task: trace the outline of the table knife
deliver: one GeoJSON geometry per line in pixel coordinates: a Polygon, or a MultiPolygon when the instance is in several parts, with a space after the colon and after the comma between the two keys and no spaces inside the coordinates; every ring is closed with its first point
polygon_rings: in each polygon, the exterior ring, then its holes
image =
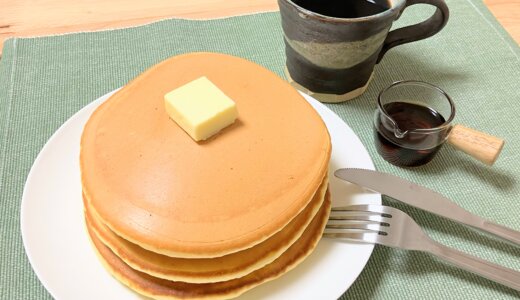
{"type": "Polygon", "coordinates": [[[390,174],[365,169],[346,168],[336,170],[334,175],[341,179],[367,188],[374,191],[391,197],[404,203],[455,221],[490,233],[520,245],[520,232],[484,219],[464,209],[444,196],[430,189],[426,188],[404,179],[390,174]]]}

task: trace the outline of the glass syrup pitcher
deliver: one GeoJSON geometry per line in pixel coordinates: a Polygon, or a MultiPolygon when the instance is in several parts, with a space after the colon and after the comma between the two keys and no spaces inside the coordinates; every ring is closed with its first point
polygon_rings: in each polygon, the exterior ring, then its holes
{"type": "Polygon", "coordinates": [[[453,126],[452,122],[455,116],[455,107],[454,103],[448,94],[438,87],[425,82],[408,80],[396,82],[383,90],[378,96],[378,105],[374,117],[374,132],[376,148],[379,154],[387,161],[397,166],[410,167],[424,165],[432,160],[446,141],[467,153],[488,164],[492,164],[497,158],[504,143],[501,139],[458,125],[453,126]],[[484,150],[486,155],[481,155],[484,150]]]}

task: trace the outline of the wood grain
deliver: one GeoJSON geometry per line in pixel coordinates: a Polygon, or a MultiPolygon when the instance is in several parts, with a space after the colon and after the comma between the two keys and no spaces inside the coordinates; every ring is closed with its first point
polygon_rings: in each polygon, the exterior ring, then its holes
{"type": "Polygon", "coordinates": [[[496,160],[499,156],[505,143],[503,139],[457,124],[452,128],[447,142],[467,154],[488,165],[493,165],[496,160]]]}
{"type": "MultiPolygon", "coordinates": [[[[262,11],[271,11],[279,9],[275,0],[186,0],[182,1],[162,0],[38,0],[1,0],[0,9],[0,50],[5,39],[13,36],[20,37],[49,35],[81,31],[90,31],[140,25],[161,19],[174,17],[204,19],[244,14],[262,11]]],[[[520,0],[483,0],[510,34],[520,43],[520,0]]]]}
{"type": "Polygon", "coordinates": [[[509,33],[518,44],[520,44],[520,0],[483,0],[483,1],[498,20],[501,24],[509,33]]]}

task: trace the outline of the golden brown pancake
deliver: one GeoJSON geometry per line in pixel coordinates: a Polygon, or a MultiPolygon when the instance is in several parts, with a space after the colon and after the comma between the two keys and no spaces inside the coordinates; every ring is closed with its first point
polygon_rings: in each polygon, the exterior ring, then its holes
{"type": "Polygon", "coordinates": [[[174,57],[160,63],[138,77],[111,97],[94,112],[84,128],[81,143],[80,160],[83,190],[89,202],[109,228],[123,238],[151,251],[174,257],[197,258],[217,257],[249,248],[265,240],[283,228],[307,206],[327,173],[331,148],[330,139],[325,125],[320,117],[307,101],[285,81],[266,69],[244,59],[216,53],[193,53],[174,57]],[[164,94],[202,76],[206,76],[237,104],[239,119],[231,126],[209,140],[201,143],[194,142],[165,112],[163,100],[164,94]]]}
{"type": "Polygon", "coordinates": [[[263,242],[253,247],[221,257],[196,259],[197,258],[174,258],[155,253],[145,249],[122,238],[115,234],[100,221],[95,211],[85,202],[85,212],[91,228],[99,239],[127,264],[134,269],[156,277],[176,281],[195,283],[204,283],[230,280],[244,276],[270,263],[278,257],[285,251],[301,236],[305,229],[312,220],[322,205],[329,181],[325,179],[311,202],[302,212],[280,231],[263,242]]]}
{"type": "Polygon", "coordinates": [[[159,279],[133,269],[126,264],[97,238],[87,219],[87,226],[92,241],[103,264],[114,277],[138,293],[156,299],[227,299],[235,297],[260,284],[274,279],[289,271],[310,254],[317,244],[320,238],[329,215],[330,205],[330,195],[327,191],[325,200],[321,208],[300,239],[285,252],[273,262],[259,269],[244,277],[222,282],[201,284],[177,282],[159,279]]]}

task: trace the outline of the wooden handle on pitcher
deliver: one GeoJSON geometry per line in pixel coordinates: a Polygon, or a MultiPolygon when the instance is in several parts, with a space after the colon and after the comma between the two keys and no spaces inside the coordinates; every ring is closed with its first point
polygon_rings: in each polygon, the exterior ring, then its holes
{"type": "Polygon", "coordinates": [[[488,165],[493,165],[500,153],[504,145],[504,140],[494,136],[457,124],[452,128],[448,138],[448,143],[449,143],[458,149],[488,165]]]}

